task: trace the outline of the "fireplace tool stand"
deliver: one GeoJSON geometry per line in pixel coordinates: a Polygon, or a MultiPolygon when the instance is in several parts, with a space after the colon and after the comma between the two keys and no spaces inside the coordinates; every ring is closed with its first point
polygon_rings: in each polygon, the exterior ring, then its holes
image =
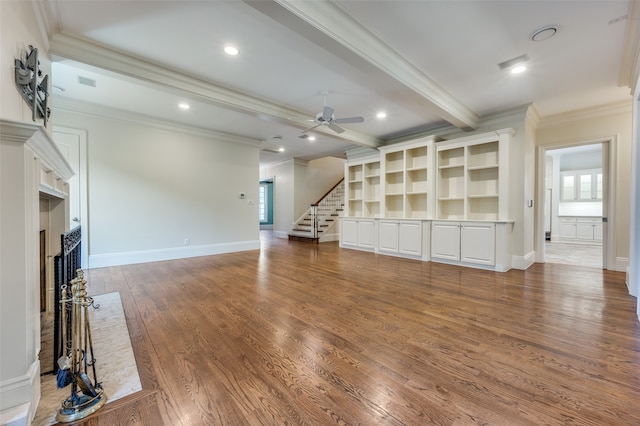
{"type": "Polygon", "coordinates": [[[93,298],[87,296],[86,285],[83,272],[80,268],[77,272],[77,277],[70,282],[72,288],[63,285],[61,298],[63,321],[63,340],[65,344],[65,355],[58,359],[59,369],[57,379],[59,389],[71,385],[71,396],[63,401],[56,417],[57,422],[71,422],[88,416],[96,411],[106,403],[107,398],[101,384],[97,381],[95,363],[88,312],[88,307],[93,304],[93,298]],[[89,376],[90,372],[93,377],[93,381],[89,376]]]}

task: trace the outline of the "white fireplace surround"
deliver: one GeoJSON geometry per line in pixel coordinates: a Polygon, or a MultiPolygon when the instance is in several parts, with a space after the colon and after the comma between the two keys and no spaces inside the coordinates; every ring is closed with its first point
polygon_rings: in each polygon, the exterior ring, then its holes
{"type": "Polygon", "coordinates": [[[40,362],[37,356],[40,350],[39,279],[39,200],[41,196],[56,200],[55,222],[62,228],[68,227],[68,181],[74,173],[48,132],[41,124],[28,122],[0,119],[0,215],[3,224],[0,228],[0,240],[2,256],[0,262],[0,345],[3,349],[0,361],[0,424],[19,425],[29,425],[33,419],[40,397],[40,362]]]}

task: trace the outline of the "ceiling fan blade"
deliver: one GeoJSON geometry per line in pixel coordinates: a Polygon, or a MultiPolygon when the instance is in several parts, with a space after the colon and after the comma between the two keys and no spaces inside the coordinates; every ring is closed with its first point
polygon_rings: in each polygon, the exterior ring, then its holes
{"type": "Polygon", "coordinates": [[[311,127],[301,131],[301,133],[305,133],[310,131],[322,125],[324,123],[320,123],[318,124],[317,124],[311,127]]]}
{"type": "Polygon", "coordinates": [[[338,118],[333,120],[334,123],[339,123],[337,124],[346,123],[360,123],[364,122],[364,118],[360,116],[361,117],[354,117],[338,118]]]}
{"type": "Polygon", "coordinates": [[[328,127],[334,131],[339,134],[344,132],[345,130],[337,125],[334,121],[332,121],[328,123],[328,127]]]}
{"type": "Polygon", "coordinates": [[[322,120],[327,122],[331,120],[333,116],[334,110],[333,108],[325,105],[323,109],[322,116],[322,120]]]}

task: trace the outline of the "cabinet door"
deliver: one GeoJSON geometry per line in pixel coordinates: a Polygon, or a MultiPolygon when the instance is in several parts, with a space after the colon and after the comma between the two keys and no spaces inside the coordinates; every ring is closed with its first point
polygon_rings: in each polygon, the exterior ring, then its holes
{"type": "Polygon", "coordinates": [[[422,255],[422,222],[400,222],[398,229],[399,233],[398,242],[398,250],[400,253],[418,256],[422,255]]]}
{"type": "Polygon", "coordinates": [[[373,219],[368,221],[358,221],[357,233],[358,235],[358,246],[364,248],[370,249],[374,249],[375,245],[374,224],[373,219]]]}
{"type": "Polygon", "coordinates": [[[398,232],[399,228],[399,225],[397,221],[387,221],[381,220],[379,223],[379,251],[384,252],[389,252],[398,253],[398,244],[399,236],[398,232]]]}
{"type": "Polygon", "coordinates": [[[594,224],[590,223],[582,223],[578,222],[577,225],[577,237],[578,239],[587,240],[593,240],[594,238],[594,224]]]}
{"type": "Polygon", "coordinates": [[[356,246],[358,245],[358,221],[350,219],[343,219],[341,224],[342,242],[343,245],[356,246]]]}
{"type": "Polygon", "coordinates": [[[460,259],[464,262],[486,265],[495,265],[495,223],[462,223],[460,231],[460,259]]]}
{"type": "Polygon", "coordinates": [[[562,217],[560,220],[560,228],[559,230],[561,239],[573,239],[577,238],[577,228],[576,219],[572,218],[562,217]]]}
{"type": "Polygon", "coordinates": [[[460,261],[460,224],[457,222],[432,222],[431,249],[431,257],[456,261],[460,261]]]}
{"type": "Polygon", "coordinates": [[[603,239],[603,227],[602,223],[601,223],[594,225],[594,240],[598,241],[602,241],[603,239]]]}

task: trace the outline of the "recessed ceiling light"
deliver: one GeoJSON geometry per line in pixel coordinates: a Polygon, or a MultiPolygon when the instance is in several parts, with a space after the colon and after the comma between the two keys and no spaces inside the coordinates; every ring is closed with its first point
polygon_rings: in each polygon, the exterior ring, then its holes
{"type": "Polygon", "coordinates": [[[227,55],[235,56],[239,54],[239,50],[236,48],[232,46],[226,46],[224,49],[225,53],[229,54],[227,55]]]}
{"type": "Polygon", "coordinates": [[[312,135],[311,135],[306,138],[310,141],[315,141],[316,139],[316,137],[312,135]]]}
{"type": "Polygon", "coordinates": [[[178,105],[180,109],[185,110],[186,110],[190,109],[190,105],[184,102],[180,103],[178,104],[180,105],[178,105]]]}
{"type": "Polygon", "coordinates": [[[280,152],[284,152],[285,150],[285,148],[283,147],[281,147],[277,150],[280,152]]]}
{"type": "Polygon", "coordinates": [[[512,68],[511,71],[512,74],[518,74],[524,72],[527,68],[527,67],[523,65],[519,65],[512,68]]]}
{"type": "Polygon", "coordinates": [[[550,25],[548,26],[542,27],[534,31],[530,36],[530,40],[537,42],[546,40],[552,37],[556,34],[558,30],[555,26],[550,25]]]}
{"type": "Polygon", "coordinates": [[[387,117],[387,114],[385,112],[381,111],[382,112],[378,112],[376,116],[378,119],[382,119],[387,117]]]}

